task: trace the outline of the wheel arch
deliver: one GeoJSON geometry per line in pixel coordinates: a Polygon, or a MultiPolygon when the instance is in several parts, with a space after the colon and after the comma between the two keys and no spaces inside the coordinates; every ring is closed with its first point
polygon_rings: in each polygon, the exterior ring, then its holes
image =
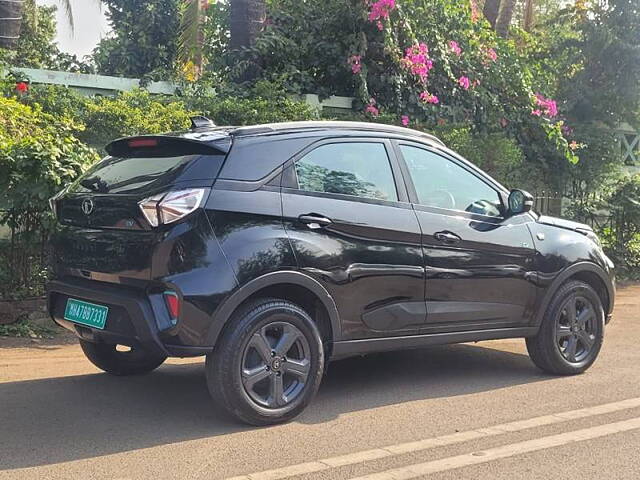
{"type": "Polygon", "coordinates": [[[225,300],[214,315],[214,320],[208,334],[207,345],[214,345],[235,311],[246,302],[259,297],[275,297],[285,299],[297,304],[310,314],[318,326],[323,337],[323,342],[329,347],[341,338],[341,331],[338,311],[336,305],[328,291],[317,281],[304,273],[296,271],[280,271],[265,274],[243,285],[225,300]]]}
{"type": "Polygon", "coordinates": [[[602,302],[603,307],[605,311],[605,317],[611,314],[614,305],[615,293],[615,289],[607,273],[603,268],[596,264],[591,262],[578,262],[568,267],[557,276],[546,291],[537,313],[536,318],[536,325],[540,326],[547,309],[559,287],[569,280],[579,280],[584,282],[591,286],[596,291],[602,302]]]}

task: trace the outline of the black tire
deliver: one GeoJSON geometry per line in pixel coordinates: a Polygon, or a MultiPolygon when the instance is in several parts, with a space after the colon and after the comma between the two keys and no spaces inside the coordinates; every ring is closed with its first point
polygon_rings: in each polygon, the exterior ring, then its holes
{"type": "Polygon", "coordinates": [[[559,375],[573,375],[583,373],[594,363],[600,351],[603,342],[605,318],[601,299],[592,287],[584,282],[571,280],[563,284],[554,295],[548,307],[537,335],[526,339],[527,350],[534,364],[546,372],[559,375]]]}
{"type": "Polygon", "coordinates": [[[110,374],[119,376],[136,375],[147,373],[157,368],[166,360],[166,356],[138,348],[133,348],[129,351],[118,351],[115,344],[95,343],[90,342],[80,339],[80,345],[87,358],[98,368],[110,374]]]}
{"type": "Polygon", "coordinates": [[[300,307],[287,301],[271,298],[261,298],[247,304],[235,312],[214,350],[206,359],[206,375],[208,388],[215,402],[233,417],[247,424],[261,426],[287,422],[302,412],[315,396],[322,378],[324,366],[324,354],[321,336],[316,325],[307,313],[300,307]]]}

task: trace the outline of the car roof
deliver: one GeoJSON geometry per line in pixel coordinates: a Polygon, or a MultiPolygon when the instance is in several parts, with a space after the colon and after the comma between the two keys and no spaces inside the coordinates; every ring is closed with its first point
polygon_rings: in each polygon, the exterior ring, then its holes
{"type": "Polygon", "coordinates": [[[441,146],[447,146],[435,136],[421,131],[387,124],[349,121],[297,121],[295,122],[288,122],[261,124],[248,126],[206,126],[194,128],[186,131],[172,132],[163,134],[143,135],[122,138],[112,141],[106,148],[108,152],[121,144],[134,138],[147,137],[153,137],[157,138],[164,137],[187,140],[192,142],[205,143],[219,148],[220,144],[230,139],[237,138],[288,134],[289,135],[312,133],[316,136],[322,132],[361,133],[391,135],[402,138],[419,140],[441,146]]]}

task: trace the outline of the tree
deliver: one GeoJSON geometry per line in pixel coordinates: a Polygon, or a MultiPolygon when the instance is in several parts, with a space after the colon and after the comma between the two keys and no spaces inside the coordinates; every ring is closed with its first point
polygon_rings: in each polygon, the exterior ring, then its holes
{"type": "Polygon", "coordinates": [[[92,54],[99,74],[135,77],[150,76],[166,77],[168,73],[174,71],[177,55],[177,39],[179,35],[179,0],[104,0],[107,10],[107,16],[111,29],[111,34],[100,42],[92,54]]]}
{"type": "Polygon", "coordinates": [[[0,50],[0,61],[4,61],[16,67],[39,68],[90,73],[90,66],[82,63],[73,55],[60,52],[55,42],[56,31],[55,6],[37,6],[35,0],[25,0],[19,38],[15,43],[13,50],[0,50]]]}
{"type": "Polygon", "coordinates": [[[486,0],[483,9],[483,13],[490,24],[493,28],[495,28],[500,6],[500,0],[486,0]]]}
{"type": "Polygon", "coordinates": [[[54,42],[56,32],[55,13],[56,7],[37,6],[34,0],[26,0],[24,4],[23,17],[21,27],[21,34],[14,47],[15,53],[12,64],[19,67],[38,68],[52,68],[59,52],[54,42]]]}
{"type": "Polygon", "coordinates": [[[506,38],[508,35],[509,28],[512,20],[517,0],[501,0],[500,5],[498,16],[495,26],[495,30],[501,37],[506,38]]]}
{"type": "Polygon", "coordinates": [[[230,46],[232,50],[238,50],[255,44],[256,39],[262,30],[266,15],[266,5],[264,0],[231,0],[230,21],[231,39],[230,46]]]}
{"type": "Polygon", "coordinates": [[[571,10],[565,21],[570,23],[578,34],[578,38],[567,38],[557,48],[569,52],[567,63],[562,70],[570,74],[558,76],[559,90],[566,101],[566,109],[569,120],[574,123],[599,122],[615,128],[622,120],[637,125],[640,121],[640,96],[638,90],[640,83],[640,11],[637,0],[610,0],[606,2],[596,1],[579,4],[571,10]]]}
{"type": "Polygon", "coordinates": [[[523,23],[523,27],[525,31],[530,31],[532,30],[535,18],[535,4],[534,0],[525,0],[525,6],[523,23]]]}
{"type": "MultiPolygon", "coordinates": [[[[224,1],[213,0],[212,5],[209,0],[180,0],[181,19],[180,26],[180,37],[178,47],[178,59],[187,71],[192,64],[197,78],[203,70],[204,54],[203,50],[206,43],[210,40],[207,50],[211,53],[211,43],[220,45],[223,40],[225,46],[237,54],[254,45],[263,28],[266,16],[266,0],[232,0],[228,9],[224,1]],[[208,9],[218,21],[225,17],[221,24],[226,31],[227,26],[226,18],[228,13],[228,24],[230,32],[228,43],[226,38],[227,34],[216,26],[207,29],[208,9]],[[214,35],[214,39],[205,39],[205,32],[214,35]]],[[[257,72],[252,64],[242,70],[241,80],[251,79],[257,72]]],[[[213,60],[220,66],[219,58],[213,60]]]]}
{"type": "MultiPolygon", "coordinates": [[[[11,49],[16,48],[24,23],[25,11],[25,7],[28,9],[31,2],[28,0],[13,0],[9,1],[4,1],[0,2],[0,48],[11,49]]],[[[58,0],[66,12],[68,20],[73,30],[74,24],[73,13],[70,0],[58,0]]]]}

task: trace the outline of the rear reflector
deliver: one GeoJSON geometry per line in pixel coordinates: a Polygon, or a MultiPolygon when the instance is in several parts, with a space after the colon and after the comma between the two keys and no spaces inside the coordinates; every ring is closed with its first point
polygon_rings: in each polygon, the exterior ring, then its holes
{"type": "Polygon", "coordinates": [[[180,311],[180,300],[176,292],[170,291],[164,291],[163,295],[167,309],[172,320],[174,324],[177,319],[178,319],[180,311]]]}
{"type": "Polygon", "coordinates": [[[149,147],[155,147],[159,144],[157,139],[149,138],[139,138],[137,139],[133,139],[128,141],[128,146],[132,148],[149,147]]]}

